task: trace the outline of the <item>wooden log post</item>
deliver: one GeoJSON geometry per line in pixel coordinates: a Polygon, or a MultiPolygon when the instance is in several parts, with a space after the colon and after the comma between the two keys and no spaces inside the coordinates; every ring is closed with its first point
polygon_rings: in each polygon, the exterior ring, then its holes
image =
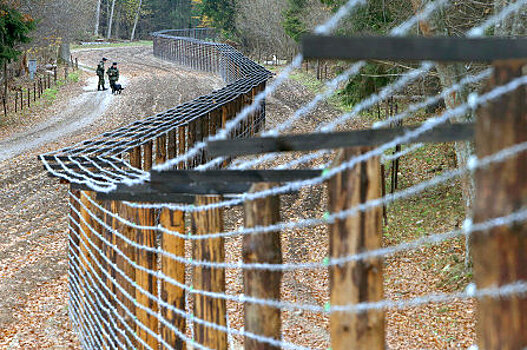
{"type": "MultiPolygon", "coordinates": [[[[177,148],[178,150],[178,156],[185,154],[187,148],[186,147],[186,127],[183,125],[178,127],[178,136],[177,134],[178,140],[177,148]]],[[[186,162],[182,161],[178,164],[178,169],[184,169],[185,167],[185,163],[186,162]]]]}
{"type": "MultiPolygon", "coordinates": [[[[161,283],[161,296],[162,300],[173,307],[185,312],[185,290],[168,282],[163,280],[161,283]]],[[[161,213],[160,224],[166,229],[183,234],[185,233],[184,211],[174,211],[164,208],[161,213]]],[[[185,264],[174,260],[163,255],[161,259],[161,269],[164,275],[173,279],[185,285],[185,264]]],[[[166,252],[181,257],[185,257],[185,239],[162,231],[161,238],[161,249],[166,252]]],[[[161,307],[161,316],[177,328],[182,334],[186,334],[186,323],[185,318],[165,307],[161,307]]],[[[185,349],[185,344],[179,336],[167,326],[161,324],[161,334],[165,342],[175,349],[185,349]]]]}
{"type": "MultiPolygon", "coordinates": [[[[111,229],[105,229],[103,232],[104,239],[113,245],[103,244],[102,249],[103,252],[106,257],[103,266],[110,274],[111,278],[107,278],[105,274],[104,278],[107,288],[103,289],[106,298],[112,306],[114,310],[110,310],[108,317],[110,321],[111,333],[124,344],[126,344],[125,339],[119,331],[121,329],[125,330],[125,326],[119,320],[117,314],[120,307],[116,299],[117,293],[117,289],[114,283],[117,275],[116,267],[116,258],[117,254],[114,248],[117,244],[117,238],[111,229]]],[[[119,229],[114,224],[117,220],[109,213],[117,213],[117,206],[118,202],[112,201],[104,201],[101,206],[107,211],[102,214],[103,219],[106,225],[114,230],[119,229]]],[[[117,343],[116,339],[112,339],[110,345],[110,349],[117,348],[117,343]]]]}
{"type": "MultiPolygon", "coordinates": [[[[478,288],[489,288],[513,283],[520,280],[527,281],[527,222],[497,227],[483,232],[473,232],[472,243],[475,282],[478,288]]],[[[516,156],[484,168],[477,169],[475,173],[476,188],[474,210],[474,222],[479,223],[498,217],[506,216],[527,206],[527,152],[522,152],[516,156]]],[[[497,99],[483,108],[478,114],[476,124],[475,146],[478,158],[483,158],[519,143],[527,142],[527,92],[524,85],[516,90],[497,99]]],[[[496,349],[524,349],[527,345],[527,296],[523,294],[504,298],[485,297],[479,300],[479,320],[477,328],[477,338],[481,349],[491,350],[496,349]]],[[[527,65],[527,61],[502,61],[494,64],[495,68],[489,84],[489,89],[495,86],[500,86],[520,76],[527,65]]]]}
{"type": "Polygon", "coordinates": [[[2,96],[3,108],[5,118],[6,117],[7,117],[8,110],[7,105],[7,100],[6,96],[2,96]]]}
{"type": "MultiPolygon", "coordinates": [[[[168,304],[176,308],[185,312],[185,290],[162,279],[160,286],[160,295],[162,300],[168,304]]],[[[163,135],[157,138],[156,143],[156,164],[163,164],[168,159],[175,157],[177,149],[176,148],[175,131],[170,131],[167,136],[163,135]]],[[[184,211],[173,211],[165,208],[161,210],[160,221],[161,226],[171,231],[184,234],[185,230],[184,211]]],[[[175,280],[181,284],[185,284],[185,264],[176,261],[164,255],[161,258],[161,270],[164,275],[175,280]]],[[[160,246],[163,251],[181,257],[185,257],[185,242],[183,238],[161,231],[160,246]]],[[[182,334],[186,334],[186,325],[185,318],[166,307],[160,305],[160,312],[162,317],[178,329],[182,334]]],[[[185,344],[178,335],[163,323],[160,323],[160,333],[164,341],[174,349],[185,349],[185,344]]],[[[163,343],[162,349],[168,349],[163,343]]]]}
{"type": "MultiPolygon", "coordinates": [[[[269,233],[243,236],[242,253],[244,263],[258,263],[281,264],[282,260],[280,231],[269,233]]],[[[274,307],[245,303],[244,314],[246,331],[278,340],[281,340],[281,320],[280,309],[274,307]]],[[[256,269],[254,270],[244,270],[244,295],[262,299],[279,300],[282,272],[278,271],[262,270],[256,269]]],[[[266,226],[274,224],[280,221],[280,201],[279,196],[270,196],[265,198],[248,201],[244,204],[245,227],[250,228],[258,226],[266,226]]],[[[245,349],[255,349],[259,350],[280,348],[268,344],[259,342],[254,339],[245,337],[245,349]]],[[[257,192],[272,188],[272,184],[266,183],[259,183],[252,186],[250,192],[257,192]]]]}
{"type": "MultiPolygon", "coordinates": [[[[138,330],[137,321],[137,312],[135,304],[136,294],[136,288],[130,281],[136,281],[136,268],[118,253],[115,257],[117,268],[124,272],[126,279],[121,273],[116,274],[116,283],[121,286],[129,297],[128,297],[117,288],[115,293],[124,306],[124,308],[119,308],[118,311],[127,324],[129,329],[126,329],[125,336],[119,337],[122,341],[125,337],[131,340],[134,348],[138,348],[138,342],[136,338],[138,330]]],[[[124,204],[116,202],[112,210],[116,212],[121,217],[132,222],[137,222],[138,216],[137,210],[124,204]]],[[[112,226],[125,237],[131,241],[136,241],[137,231],[130,226],[114,218],[112,226]]],[[[121,250],[128,259],[137,263],[137,250],[123,239],[118,237],[115,237],[117,247],[121,250]]],[[[136,168],[141,168],[142,160],[141,147],[134,147],[130,153],[130,165],[136,168]]]]}
{"type": "MultiPolygon", "coordinates": [[[[367,260],[355,261],[330,267],[330,302],[332,306],[337,306],[367,302],[375,302],[381,300],[383,296],[382,258],[376,258],[367,260]]],[[[380,173],[380,164],[378,156],[357,165],[353,168],[336,175],[328,181],[329,207],[331,212],[337,212],[355,207],[360,204],[380,197],[381,193],[380,173]]],[[[330,225],[330,257],[335,258],[342,257],[381,247],[382,229],[382,208],[376,207],[364,212],[349,216],[330,225]]],[[[335,312],[330,314],[330,330],[332,350],[355,349],[385,349],[384,332],[384,311],[368,311],[361,313],[355,313],[335,312]]],[[[362,147],[342,149],[336,160],[337,165],[351,158],[367,152],[370,148],[362,147]]]]}
{"type": "Polygon", "coordinates": [[[168,132],[167,137],[167,158],[170,159],[175,158],[177,154],[177,137],[176,130],[178,129],[173,129],[168,132]]]}
{"type": "MultiPolygon", "coordinates": [[[[222,326],[226,327],[226,299],[220,299],[194,293],[194,315],[198,318],[222,326]]],[[[225,269],[197,266],[193,268],[193,289],[220,293],[225,293],[225,269]]],[[[223,208],[192,212],[192,229],[196,235],[200,235],[224,231],[223,216],[223,208]]],[[[192,249],[193,261],[225,262],[224,238],[213,238],[193,241],[192,249]]],[[[195,341],[205,347],[220,350],[227,349],[228,345],[226,333],[195,322],[194,326],[195,332],[195,341]]],[[[221,197],[217,196],[196,196],[196,206],[218,203],[221,197]]]]}
{"type": "MultiPolygon", "coordinates": [[[[137,288],[136,295],[137,302],[157,314],[158,310],[158,303],[152,299],[158,296],[157,278],[151,274],[154,272],[148,272],[138,268],[136,271],[136,284],[146,292],[142,292],[137,288]]],[[[157,271],[158,266],[156,253],[145,249],[136,249],[137,264],[151,271],[157,271]]],[[[155,334],[159,333],[159,319],[142,308],[137,308],[136,311],[138,321],[148,328],[155,334]]],[[[151,248],[156,248],[157,244],[156,239],[156,230],[148,229],[143,230],[136,230],[136,242],[141,245],[151,248]]],[[[138,224],[142,226],[147,226],[154,227],[156,224],[156,213],[155,209],[137,208],[137,215],[138,224]]],[[[159,345],[157,338],[152,335],[142,327],[137,328],[138,336],[153,349],[157,349],[159,345]]],[[[143,170],[149,171],[152,167],[153,155],[152,153],[153,143],[150,141],[144,144],[144,155],[143,170]]],[[[138,349],[147,349],[141,343],[138,349]]]]}
{"type": "Polygon", "coordinates": [[[167,135],[163,134],[156,139],[156,161],[155,159],[156,164],[161,164],[165,162],[167,158],[167,135]]]}

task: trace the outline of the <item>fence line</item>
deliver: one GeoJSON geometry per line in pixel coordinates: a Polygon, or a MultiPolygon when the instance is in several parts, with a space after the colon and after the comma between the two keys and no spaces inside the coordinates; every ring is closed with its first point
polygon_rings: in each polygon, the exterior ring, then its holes
{"type": "MultiPolygon", "coordinates": [[[[329,317],[331,347],[336,350],[352,347],[384,349],[384,311],[463,299],[477,299],[483,307],[481,343],[486,348],[496,348],[496,344],[527,344],[525,337],[514,328],[488,332],[493,314],[506,322],[524,317],[502,306],[509,300],[524,304],[527,291],[527,276],[517,269],[525,258],[519,252],[527,219],[525,197],[509,191],[512,182],[518,189],[526,186],[521,176],[527,142],[520,103],[525,97],[526,77],[521,77],[521,64],[506,62],[475,76],[468,76],[445,91],[454,91],[464,85],[492,76],[486,93],[474,95],[465,103],[374,147],[345,147],[334,163],[306,180],[291,169],[291,164],[304,164],[327,152],[320,151],[302,156],[283,166],[293,178],[271,184],[262,178],[254,186],[229,177],[204,181],[192,179],[192,168],[206,175],[209,167],[229,167],[230,156],[211,157],[216,140],[243,138],[265,130],[265,97],[303,61],[299,55],[274,82],[266,86],[270,73],[225,44],[210,42],[216,34],[208,30],[162,31],[154,35],[154,53],[159,57],[201,71],[220,75],[229,85],[224,88],[164,112],[75,145],[40,157],[49,173],[70,181],[70,273],[71,313],[85,348],[181,349],[186,346],[204,349],[227,349],[234,336],[243,337],[245,348],[311,349],[284,338],[278,321],[282,310],[302,310],[329,317]],[[393,146],[412,141],[455,116],[484,105],[476,126],[477,155],[464,167],[447,172],[406,189],[385,195],[380,192],[380,158],[393,146]],[[475,241],[476,282],[460,293],[433,294],[397,301],[383,298],[382,257],[465,236],[475,241]],[[463,228],[392,246],[382,247],[381,205],[414,195],[465,173],[475,173],[477,181],[475,224],[468,217],[463,228]],[[281,231],[327,224],[329,231],[329,255],[317,262],[281,262],[281,231]],[[283,272],[311,269],[324,270],[330,277],[329,299],[324,305],[284,300],[279,292],[283,272]],[[322,217],[283,221],[276,207],[281,195],[309,187],[328,185],[329,211],[322,217]],[[223,207],[244,203],[245,227],[235,230],[225,230],[223,207]],[[487,279],[481,271],[494,251],[513,257],[505,263],[490,258],[503,271],[516,271],[509,277],[493,273],[487,279]],[[224,272],[234,268],[244,273],[244,294],[227,292],[224,272]],[[224,237],[242,237],[242,261],[226,262],[224,237]],[[227,302],[241,304],[245,313],[244,328],[230,327],[227,302]],[[501,199],[499,211],[487,206],[489,196],[501,199]],[[221,188],[211,196],[201,195],[207,187],[221,188]],[[189,177],[184,180],[165,180],[171,173],[189,177]],[[518,243],[501,247],[498,243],[506,238],[518,243]],[[192,242],[192,251],[186,256],[184,241],[192,242]],[[191,228],[186,227],[185,212],[190,214],[191,228]],[[499,170],[504,168],[511,170],[507,178],[499,170]],[[496,111],[506,116],[499,121],[496,111]],[[185,277],[192,270],[190,283],[185,277]]],[[[425,62],[420,69],[410,72],[378,94],[360,103],[362,109],[382,97],[387,97],[434,66],[425,62]]],[[[331,32],[342,16],[364,1],[350,1],[320,30],[331,32]]],[[[406,23],[414,23],[449,2],[436,1],[406,23]]],[[[327,132],[357,113],[359,109],[321,127],[320,131],[327,132]]],[[[389,120],[401,120],[424,103],[416,103],[406,111],[392,115],[389,120]]],[[[291,118],[295,119],[325,98],[321,94],[291,118]]],[[[275,155],[233,164],[239,167],[259,164],[275,155]]],[[[482,28],[504,17],[501,12],[483,23],[482,28]]],[[[289,119],[278,130],[286,129],[295,120],[289,119]]],[[[343,76],[328,83],[330,90],[343,76]]],[[[357,66],[350,66],[349,75],[357,71],[357,66]]]]}

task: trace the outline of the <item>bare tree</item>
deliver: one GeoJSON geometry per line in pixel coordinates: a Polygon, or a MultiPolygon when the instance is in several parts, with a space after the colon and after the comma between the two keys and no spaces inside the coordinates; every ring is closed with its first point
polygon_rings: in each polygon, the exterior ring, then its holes
{"type": "MultiPolygon", "coordinates": [[[[506,0],[490,0],[481,2],[460,2],[455,4],[447,10],[440,10],[428,20],[420,22],[419,27],[424,36],[440,35],[461,35],[470,28],[477,25],[492,13],[492,7],[496,13],[511,2],[506,0]]],[[[459,63],[437,64],[437,72],[443,88],[449,87],[469,72],[469,65],[459,63]]],[[[509,16],[501,23],[495,26],[494,34],[499,36],[520,35],[525,34],[525,10],[509,16]]],[[[473,142],[456,142],[455,147],[457,163],[460,168],[466,166],[469,158],[474,152],[473,142]]],[[[472,209],[472,199],[474,198],[475,186],[472,178],[468,173],[462,180],[463,196],[467,212],[472,209]]],[[[467,101],[469,90],[466,88],[445,97],[445,104],[451,109],[467,101]]],[[[452,122],[465,122],[474,120],[473,112],[452,118],[452,122]]],[[[412,0],[413,7],[416,12],[432,0],[412,0]]]]}
{"type": "Polygon", "coordinates": [[[131,36],[130,40],[133,41],[134,39],[136,30],[140,15],[142,4],[143,0],[139,0],[139,2],[135,18],[134,23],[131,34],[131,36]]]}
{"type": "Polygon", "coordinates": [[[237,10],[236,26],[250,51],[256,51],[258,55],[262,54],[266,56],[277,55],[286,55],[297,46],[292,39],[287,36],[282,26],[283,18],[282,14],[286,7],[285,0],[239,0],[236,2],[237,10]]]}
{"type": "Polygon", "coordinates": [[[97,0],[97,5],[96,9],[95,20],[94,35],[98,35],[99,33],[100,14],[101,8],[101,0],[97,0]]]}
{"type": "Polygon", "coordinates": [[[112,30],[112,25],[114,16],[114,12],[116,0],[113,0],[112,3],[109,20],[108,23],[107,35],[107,39],[109,39],[111,38],[112,30]]]}

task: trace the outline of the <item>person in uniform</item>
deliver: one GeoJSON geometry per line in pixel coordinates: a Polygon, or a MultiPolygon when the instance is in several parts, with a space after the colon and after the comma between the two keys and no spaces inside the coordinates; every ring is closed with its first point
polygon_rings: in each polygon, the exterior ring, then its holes
{"type": "Polygon", "coordinates": [[[98,84],[98,91],[104,91],[108,89],[106,88],[105,87],[105,78],[104,76],[105,72],[105,68],[104,66],[107,59],[103,57],[101,61],[99,63],[96,70],[96,74],[97,74],[99,79],[98,84]]]}
{"type": "Polygon", "coordinates": [[[110,86],[112,89],[112,93],[114,93],[116,88],[116,84],[119,79],[119,71],[117,67],[117,62],[113,62],[112,66],[108,68],[107,73],[110,82],[110,86]]]}

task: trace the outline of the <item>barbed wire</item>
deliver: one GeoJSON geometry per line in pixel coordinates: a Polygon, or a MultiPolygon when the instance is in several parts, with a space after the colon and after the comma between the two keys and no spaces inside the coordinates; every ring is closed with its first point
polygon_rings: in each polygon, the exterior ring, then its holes
{"type": "MultiPolygon", "coordinates": [[[[341,312],[353,314],[373,310],[391,310],[416,307],[433,303],[449,303],[457,300],[519,296],[527,294],[527,281],[515,281],[505,285],[480,288],[471,283],[463,292],[429,294],[402,300],[383,299],[378,301],[332,305],[328,302],[323,305],[268,299],[203,290],[193,287],[194,282],[177,281],[157,268],[143,266],[125,252],[120,244],[108,239],[107,232],[133,249],[152,253],[188,267],[248,270],[286,271],[309,270],[328,270],[351,262],[382,258],[463,237],[468,240],[472,235],[498,227],[527,222],[527,208],[522,208],[508,215],[474,223],[469,215],[461,228],[390,246],[337,257],[326,256],[322,261],[278,264],[233,262],[217,262],[188,258],[168,252],[156,245],[148,246],[126,236],[118,225],[108,223],[108,217],[135,230],[153,230],[195,242],[207,239],[251,235],[331,224],[375,207],[413,196],[457,177],[509,159],[527,150],[527,141],[512,146],[480,159],[474,156],[463,166],[404,189],[337,212],[326,212],[323,217],[284,221],[269,225],[196,235],[183,234],[158,225],[140,225],[105,208],[83,191],[79,198],[70,191],[69,260],[71,318],[81,334],[81,342],[86,349],[102,349],[108,341],[122,348],[132,347],[135,341],[148,349],[153,349],[134,329],[139,328],[167,349],[174,349],[162,336],[138,319],[126,303],[156,319],[159,325],[167,328],[190,346],[200,349],[209,349],[195,340],[194,324],[226,333],[230,345],[235,335],[290,350],[309,350],[306,346],[233,328],[227,312],[225,326],[194,316],[188,299],[190,295],[199,295],[242,304],[251,303],[289,311],[300,310],[326,315],[341,312]],[[150,291],[133,279],[106,253],[106,248],[134,269],[185,291],[184,308],[180,309],[164,300],[162,294],[150,291]],[[142,303],[116,279],[117,275],[150,301],[184,319],[190,326],[190,338],[160,312],[142,303]],[[103,220],[96,211],[106,216],[103,220]]],[[[245,192],[238,197],[207,205],[151,204],[122,202],[130,208],[182,210],[189,213],[226,207],[257,199],[279,195],[319,185],[364,161],[377,157],[386,162],[419,149],[423,144],[416,144],[390,155],[384,154],[396,145],[407,143],[457,116],[465,114],[527,84],[527,77],[520,77],[482,94],[472,93],[466,102],[428,119],[420,125],[362,154],[329,168],[324,163],[321,175],[305,181],[293,181],[265,190],[251,193],[245,192]]],[[[40,157],[50,173],[107,194],[120,185],[144,184],[150,174],[134,167],[106,151],[98,155],[88,147],[87,153],[72,152],[63,157],[51,152],[40,157]],[[45,156],[52,158],[59,168],[52,168],[45,156]]],[[[248,116],[257,111],[266,96],[276,90],[304,60],[299,54],[273,82],[255,96],[252,103],[244,108],[218,132],[193,145],[185,152],[162,164],[155,165],[153,169],[163,171],[199,155],[210,142],[227,138],[248,116]]],[[[396,81],[360,102],[349,112],[315,128],[321,132],[332,131],[427,73],[436,66],[433,62],[424,62],[418,68],[405,73],[396,81]]],[[[359,72],[363,65],[362,61],[352,65],[342,74],[326,83],[324,91],[297,110],[287,119],[261,135],[270,137],[278,136],[334,93],[340,84],[359,72]]],[[[406,110],[374,124],[374,128],[384,127],[408,117],[420,109],[435,103],[455,91],[488,78],[494,70],[487,69],[479,73],[467,75],[437,95],[410,105],[406,110]]],[[[316,28],[318,34],[329,34],[347,14],[364,4],[366,0],[349,0],[323,25],[316,28]]],[[[469,37],[481,36],[486,30],[526,4],[527,0],[518,0],[467,33],[469,37]]],[[[418,22],[427,18],[436,10],[449,4],[449,0],[439,0],[429,4],[420,12],[392,31],[391,35],[402,35],[418,22]]],[[[322,150],[298,157],[275,168],[288,169],[309,162],[331,152],[322,150]]],[[[276,152],[248,160],[231,163],[231,169],[246,169],[277,158],[276,152]]],[[[223,163],[221,156],[195,169],[205,170],[223,163]]],[[[126,150],[136,144],[130,140],[122,145],[126,150]]],[[[111,140],[99,144],[112,147],[111,140]]],[[[152,140],[157,135],[151,134],[147,139],[152,140]]]]}

